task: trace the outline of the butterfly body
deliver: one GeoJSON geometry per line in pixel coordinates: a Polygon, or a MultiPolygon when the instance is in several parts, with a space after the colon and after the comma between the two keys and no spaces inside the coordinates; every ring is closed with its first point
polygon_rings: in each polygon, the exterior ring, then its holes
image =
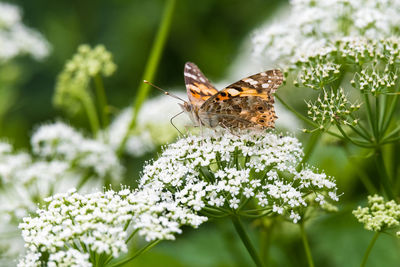
{"type": "Polygon", "coordinates": [[[282,73],[278,70],[272,70],[260,73],[250,76],[228,86],[219,92],[208,80],[195,64],[188,62],[185,66],[184,72],[185,80],[189,101],[180,106],[189,116],[196,126],[203,126],[213,128],[220,126],[224,128],[234,129],[239,128],[274,128],[274,123],[277,118],[274,111],[274,99],[272,94],[283,81],[282,73]]]}

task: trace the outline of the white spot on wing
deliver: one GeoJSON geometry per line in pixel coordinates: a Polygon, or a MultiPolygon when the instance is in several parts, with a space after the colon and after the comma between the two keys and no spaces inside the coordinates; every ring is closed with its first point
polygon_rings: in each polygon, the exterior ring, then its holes
{"type": "Polygon", "coordinates": [[[266,76],[268,75],[264,72],[260,73],[261,76],[266,76]]]}
{"type": "Polygon", "coordinates": [[[258,81],[255,80],[251,78],[245,78],[247,79],[243,79],[243,81],[248,83],[252,85],[254,85],[258,84],[258,81]]]}
{"type": "Polygon", "coordinates": [[[234,96],[241,94],[240,93],[238,90],[230,88],[230,89],[225,90],[231,95],[234,96]]]}
{"type": "Polygon", "coordinates": [[[264,83],[263,85],[262,83],[262,88],[268,88],[269,86],[269,84],[268,83],[264,83]]]}
{"type": "Polygon", "coordinates": [[[190,73],[186,72],[184,72],[184,76],[191,78],[195,80],[198,80],[198,78],[194,75],[190,73]]]}

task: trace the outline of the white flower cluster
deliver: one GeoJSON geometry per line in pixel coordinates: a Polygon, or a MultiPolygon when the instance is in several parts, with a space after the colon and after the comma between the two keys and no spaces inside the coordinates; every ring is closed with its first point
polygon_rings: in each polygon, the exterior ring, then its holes
{"type": "Polygon", "coordinates": [[[132,191],[126,188],[116,192],[112,190],[104,192],[97,192],[84,195],[79,194],[74,189],[62,194],[57,194],[44,200],[48,203],[46,208],[37,210],[37,217],[26,217],[20,225],[27,250],[25,257],[21,259],[19,266],[56,266],[91,266],[96,259],[96,255],[106,254],[105,260],[110,257],[117,258],[128,250],[127,243],[131,236],[137,231],[149,241],[160,239],[174,239],[174,234],[181,233],[180,227],[182,223],[200,225],[205,219],[187,212],[188,208],[176,207],[172,195],[168,193],[162,196],[163,202],[159,202],[161,196],[154,194],[154,190],[142,190],[132,191]],[[48,262],[41,256],[49,254],[48,262]]]}
{"type": "MultiPolygon", "coordinates": [[[[94,266],[89,262],[89,254],[84,254],[77,250],[72,248],[71,248],[66,251],[59,251],[53,254],[50,254],[46,266],[53,267],[90,267],[94,266]]],[[[20,267],[37,267],[42,266],[40,259],[41,253],[31,253],[26,255],[26,257],[20,260],[17,266],[20,267]]]]}
{"type": "Polygon", "coordinates": [[[120,163],[116,154],[111,146],[99,140],[90,139],[85,137],[67,124],[60,122],[40,126],[32,136],[31,141],[32,148],[34,153],[39,156],[46,159],[57,159],[69,162],[77,170],[82,170],[86,175],[90,175],[102,180],[118,181],[122,178],[124,169],[120,163]]]}
{"type": "MultiPolygon", "coordinates": [[[[171,124],[170,119],[181,111],[176,99],[163,95],[161,95],[145,102],[139,112],[136,126],[133,132],[129,133],[129,137],[126,143],[125,149],[127,153],[133,156],[138,157],[157,148],[157,147],[173,141],[178,136],[178,131],[171,124]]],[[[128,130],[128,127],[132,118],[132,107],[128,107],[121,112],[114,120],[111,124],[107,132],[111,146],[117,149],[128,130]]],[[[173,120],[175,126],[183,131],[185,126],[190,125],[190,122],[187,116],[184,114],[177,117],[173,120]]],[[[174,94],[182,98],[188,97],[180,92],[171,92],[174,94]]]]}
{"type": "Polygon", "coordinates": [[[0,197],[0,216],[7,215],[8,219],[2,222],[16,220],[25,216],[36,208],[36,202],[40,200],[42,196],[47,196],[58,189],[57,183],[62,179],[71,177],[71,174],[68,174],[69,164],[65,162],[56,160],[50,162],[46,161],[35,161],[30,154],[22,152],[15,153],[11,145],[2,141],[0,144],[0,182],[2,185],[0,197]]]}
{"type": "Polygon", "coordinates": [[[147,241],[151,241],[159,239],[175,240],[175,234],[179,234],[182,232],[179,226],[186,225],[196,228],[208,219],[206,217],[195,214],[190,206],[181,205],[176,195],[169,191],[162,192],[162,187],[158,187],[146,186],[137,191],[135,195],[135,209],[138,215],[135,219],[135,228],[139,230],[139,234],[145,237],[147,241]]]}
{"type": "Polygon", "coordinates": [[[374,196],[368,196],[368,207],[359,207],[352,212],[359,222],[364,224],[365,229],[372,231],[378,231],[376,232],[387,230],[387,229],[400,226],[400,205],[393,200],[385,202],[384,198],[375,194],[374,196]]]}
{"type": "Polygon", "coordinates": [[[325,46],[330,41],[348,36],[354,37],[361,36],[375,39],[389,37],[399,32],[398,26],[400,22],[400,0],[293,0],[292,0],[290,13],[287,18],[281,19],[276,23],[259,30],[254,34],[253,41],[254,52],[256,57],[261,58],[288,63],[294,60],[296,61],[325,46]]]}
{"type": "Polygon", "coordinates": [[[233,210],[246,212],[246,204],[252,199],[262,212],[287,215],[294,223],[300,220],[310,202],[324,204],[327,199],[337,201],[336,190],[336,184],[332,178],[306,167],[297,170],[301,161],[302,153],[301,145],[296,138],[263,132],[242,131],[235,133],[221,131],[201,136],[188,136],[166,147],[159,158],[145,166],[140,185],[141,190],[149,188],[159,194],[161,204],[165,197],[169,200],[173,196],[174,206],[190,209],[194,215],[201,211],[207,211],[209,207],[215,210],[233,210]]]}
{"type": "Polygon", "coordinates": [[[27,27],[22,23],[21,12],[18,6],[6,3],[0,3],[0,63],[5,62],[19,55],[28,54],[38,60],[42,59],[48,55],[51,46],[48,43],[40,33],[27,27]]]}
{"type": "Polygon", "coordinates": [[[49,264],[53,261],[53,266],[71,266],[64,264],[73,263],[77,266],[83,266],[77,263],[80,262],[84,265],[91,266],[88,261],[90,252],[101,254],[104,253],[115,258],[122,253],[127,252],[126,240],[128,236],[126,225],[130,223],[133,217],[134,209],[133,203],[134,197],[130,190],[125,189],[118,192],[108,191],[104,193],[100,192],[84,195],[78,194],[75,190],[71,190],[67,193],[57,194],[45,200],[48,204],[47,209],[40,209],[37,211],[38,217],[26,217],[20,225],[28,252],[24,259],[23,258],[18,266],[26,266],[27,262],[31,262],[29,266],[40,266],[40,254],[45,253],[50,253],[49,264]],[[76,244],[80,244],[81,251],[76,250],[76,244]]]}
{"type": "Polygon", "coordinates": [[[6,236],[8,247],[1,248],[0,259],[12,258],[21,253],[21,238],[17,226],[20,220],[37,209],[37,205],[41,203],[46,197],[73,187],[79,187],[83,190],[90,188],[100,188],[111,183],[118,183],[123,177],[124,170],[118,159],[114,150],[107,144],[103,142],[86,138],[71,127],[61,122],[42,126],[34,133],[31,140],[33,153],[15,152],[12,146],[5,142],[0,142],[0,238],[6,236]]]}
{"type": "Polygon", "coordinates": [[[57,160],[51,161],[37,160],[30,154],[23,152],[15,152],[11,145],[5,142],[0,142],[0,238],[8,241],[1,244],[0,260],[0,265],[8,266],[22,250],[22,242],[20,234],[17,227],[20,219],[34,211],[38,202],[42,201],[43,197],[46,197],[65,188],[78,183],[76,178],[70,170],[70,165],[66,162],[57,160]]]}

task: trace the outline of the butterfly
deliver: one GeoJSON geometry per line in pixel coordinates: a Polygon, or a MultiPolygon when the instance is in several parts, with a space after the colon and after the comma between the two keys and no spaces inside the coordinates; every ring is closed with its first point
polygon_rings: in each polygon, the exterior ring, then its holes
{"type": "Polygon", "coordinates": [[[219,126],[230,129],[270,128],[274,128],[277,117],[274,110],[274,99],[273,94],[283,81],[283,76],[281,71],[277,69],[261,72],[242,79],[226,87],[220,91],[216,89],[194,63],[186,62],[184,69],[184,77],[189,101],[184,101],[184,104],[180,104],[184,112],[186,112],[196,126],[203,126],[213,128],[219,126]]]}

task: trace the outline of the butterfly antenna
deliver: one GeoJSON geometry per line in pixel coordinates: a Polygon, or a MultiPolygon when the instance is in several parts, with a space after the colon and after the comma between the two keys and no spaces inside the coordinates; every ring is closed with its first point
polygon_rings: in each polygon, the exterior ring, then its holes
{"type": "Polygon", "coordinates": [[[169,93],[169,92],[164,90],[157,86],[146,80],[143,81],[143,82],[150,85],[155,88],[161,91],[166,95],[173,97],[184,102],[186,102],[186,101],[179,97],[173,94],[169,93]]]}

